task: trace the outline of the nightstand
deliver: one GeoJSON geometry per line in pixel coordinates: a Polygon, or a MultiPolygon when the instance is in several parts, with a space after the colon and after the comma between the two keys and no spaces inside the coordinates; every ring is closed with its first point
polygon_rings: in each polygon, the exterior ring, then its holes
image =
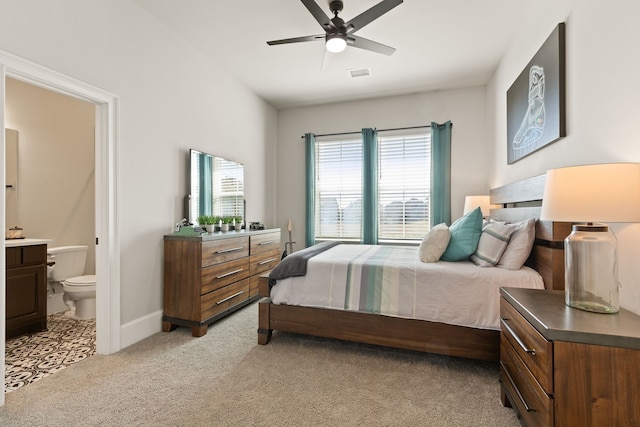
{"type": "Polygon", "coordinates": [[[564,292],[513,288],[501,288],[501,356],[500,367],[501,397],[503,405],[513,407],[527,426],[640,426],[640,316],[623,309],[618,314],[599,314],[571,308],[564,304],[564,292]]]}

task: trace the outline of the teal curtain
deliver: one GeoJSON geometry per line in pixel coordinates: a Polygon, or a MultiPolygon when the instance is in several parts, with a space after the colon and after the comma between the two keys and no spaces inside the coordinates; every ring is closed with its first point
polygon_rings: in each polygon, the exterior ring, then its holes
{"type": "Polygon", "coordinates": [[[362,130],[364,163],[363,161],[363,184],[362,207],[362,224],[361,243],[366,244],[378,244],[378,228],[377,224],[378,214],[378,151],[377,130],[369,128],[363,128],[362,130]]]}
{"type": "Polygon", "coordinates": [[[306,133],[304,137],[305,141],[306,182],[305,211],[305,238],[306,248],[315,244],[315,135],[312,133],[306,133]]]}
{"type": "Polygon", "coordinates": [[[431,140],[432,148],[431,152],[432,160],[431,169],[430,224],[431,227],[441,223],[451,224],[451,131],[452,125],[450,120],[443,124],[431,123],[431,140]]]}

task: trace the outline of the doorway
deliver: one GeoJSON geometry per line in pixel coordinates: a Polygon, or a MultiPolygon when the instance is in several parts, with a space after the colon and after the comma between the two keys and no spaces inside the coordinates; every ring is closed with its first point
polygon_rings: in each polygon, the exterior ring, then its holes
{"type": "MultiPolygon", "coordinates": [[[[118,100],[117,96],[55,71],[23,59],[4,51],[0,51],[0,121],[2,129],[6,128],[5,121],[5,79],[9,77],[36,86],[95,104],[95,226],[96,242],[95,261],[97,282],[96,289],[97,296],[96,311],[96,349],[98,354],[110,354],[120,350],[120,273],[117,204],[117,192],[118,100]]],[[[0,259],[0,305],[0,343],[5,344],[5,272],[7,266],[3,255],[0,259]]],[[[4,158],[5,137],[4,132],[0,132],[0,140],[3,148],[0,152],[0,178],[5,181],[4,158]]],[[[0,226],[6,230],[5,209],[0,209],[0,226]]],[[[4,377],[5,354],[3,350],[0,354],[0,371],[4,377]]],[[[4,392],[0,396],[0,405],[5,405],[4,392]]],[[[2,244],[4,253],[4,239],[2,244]]]]}

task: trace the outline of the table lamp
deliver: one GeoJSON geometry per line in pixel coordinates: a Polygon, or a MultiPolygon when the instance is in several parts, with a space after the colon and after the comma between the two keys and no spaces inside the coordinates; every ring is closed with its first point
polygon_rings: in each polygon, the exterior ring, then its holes
{"type": "Polygon", "coordinates": [[[565,240],[565,302],[568,306],[588,311],[602,313],[615,313],[619,311],[619,283],[617,275],[617,240],[607,225],[601,222],[618,222],[623,223],[640,222],[640,163],[613,163],[576,166],[557,169],[547,171],[540,219],[544,220],[579,223],[572,226],[572,232],[565,240]]]}
{"type": "Polygon", "coordinates": [[[490,214],[490,209],[499,207],[496,205],[490,205],[490,197],[487,195],[474,195],[470,196],[466,196],[465,201],[463,214],[473,211],[476,208],[480,206],[483,218],[487,218],[490,214]]]}

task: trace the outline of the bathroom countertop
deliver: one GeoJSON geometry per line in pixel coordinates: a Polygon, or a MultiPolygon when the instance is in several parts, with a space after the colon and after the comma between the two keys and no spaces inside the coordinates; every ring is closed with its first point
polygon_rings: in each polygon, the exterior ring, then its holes
{"type": "Polygon", "coordinates": [[[50,239],[45,239],[27,238],[22,239],[5,239],[5,246],[8,247],[28,246],[32,245],[47,244],[53,241],[50,239]]]}

